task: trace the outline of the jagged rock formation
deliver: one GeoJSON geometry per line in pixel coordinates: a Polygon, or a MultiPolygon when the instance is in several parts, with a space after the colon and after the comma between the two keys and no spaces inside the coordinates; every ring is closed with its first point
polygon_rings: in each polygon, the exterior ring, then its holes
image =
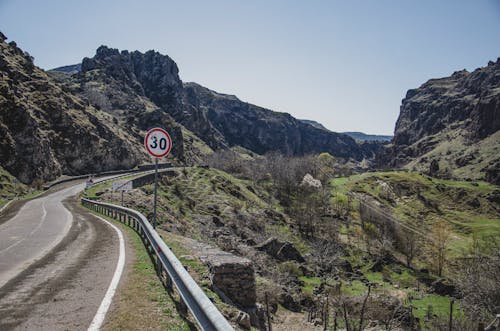
{"type": "MultiPolygon", "coordinates": [[[[161,104],[176,106],[170,102],[177,100],[176,92],[179,84],[176,65],[168,57],[160,61],[156,58],[159,54],[151,51],[144,54],[137,52],[123,52],[103,46],[98,49],[95,57],[91,59],[85,58],[82,63],[80,71],[74,75],[63,75],[59,72],[54,75],[67,89],[85,99],[96,108],[111,115],[115,124],[119,127],[123,128],[141,144],[146,130],[158,126],[167,128],[174,142],[171,155],[182,162],[192,158],[195,154],[204,155],[193,150],[193,145],[197,143],[200,147],[203,143],[193,134],[177,123],[168,113],[168,108],[162,108],[161,104]],[[156,92],[148,94],[152,86],[156,86],[156,92]]],[[[211,150],[207,146],[205,150],[211,150]]]]}
{"type": "Polygon", "coordinates": [[[450,77],[430,80],[417,89],[409,90],[402,103],[400,115],[396,124],[395,135],[391,145],[380,156],[379,163],[391,166],[419,170],[435,176],[471,179],[481,179],[500,184],[499,170],[500,162],[500,58],[495,62],[490,62],[487,67],[480,68],[470,73],[464,70],[456,72],[450,77]]]}
{"type": "Polygon", "coordinates": [[[14,41],[7,44],[5,35],[0,34],[0,165],[24,183],[32,183],[35,179],[43,181],[51,180],[63,173],[68,174],[88,173],[116,169],[128,169],[140,163],[143,154],[125,131],[113,126],[110,117],[88,105],[86,101],[64,90],[42,70],[33,64],[33,58],[18,48],[14,41]]]}
{"type": "Polygon", "coordinates": [[[178,75],[177,64],[169,57],[150,50],[146,53],[122,51],[101,46],[93,58],[85,58],[82,63],[80,73],[73,78],[85,89],[81,92],[94,97],[96,105],[113,112],[115,116],[124,114],[125,107],[131,108],[132,98],[150,101],[149,106],[169,115],[176,121],[194,133],[213,149],[218,149],[236,146],[240,146],[261,154],[271,151],[277,151],[287,154],[299,155],[320,152],[328,152],[334,155],[360,160],[373,154],[373,148],[363,148],[348,136],[317,128],[294,118],[290,114],[276,112],[243,102],[234,96],[220,94],[194,83],[183,84],[178,75]],[[107,98],[96,96],[95,89],[107,98]]]}
{"type": "Polygon", "coordinates": [[[289,155],[301,155],[312,153],[328,152],[332,155],[360,160],[370,156],[370,152],[362,148],[351,138],[345,135],[318,128],[297,119],[286,113],[279,113],[240,101],[236,96],[220,94],[194,83],[185,83],[185,103],[192,105],[197,109],[201,109],[209,121],[223,136],[228,146],[241,146],[257,153],[262,154],[272,151],[277,151],[289,155]]]}

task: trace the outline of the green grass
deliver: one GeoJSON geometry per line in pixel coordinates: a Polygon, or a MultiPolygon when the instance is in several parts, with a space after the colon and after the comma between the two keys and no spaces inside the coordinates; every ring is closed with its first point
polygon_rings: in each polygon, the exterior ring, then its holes
{"type": "Polygon", "coordinates": [[[430,231],[432,223],[446,221],[451,226],[452,236],[449,246],[451,257],[458,256],[471,244],[473,236],[483,237],[487,235],[500,235],[500,217],[488,199],[488,195],[499,189],[495,186],[481,181],[474,182],[464,181],[445,180],[434,178],[414,172],[396,171],[390,172],[375,172],[335,179],[330,182],[331,191],[334,196],[334,201],[341,201],[345,199],[345,193],[349,191],[364,193],[370,195],[392,212],[395,217],[413,227],[426,231],[430,231]],[[391,202],[381,190],[381,182],[388,183],[394,193],[394,198],[391,202]],[[479,203],[479,207],[474,206],[479,203]]]}
{"type": "MultiPolygon", "coordinates": [[[[429,306],[433,307],[432,308],[432,312],[436,315],[441,316],[449,316],[450,308],[450,298],[433,294],[426,294],[420,299],[414,298],[411,302],[412,306],[414,307],[413,312],[414,316],[420,319],[422,325],[423,325],[427,311],[429,310],[429,306]]],[[[453,315],[457,317],[462,316],[463,312],[458,304],[455,300],[453,307],[453,315]]]]}
{"type": "Polygon", "coordinates": [[[302,276],[298,278],[300,279],[299,280],[303,282],[304,284],[302,287],[302,291],[307,294],[312,295],[315,288],[319,286],[321,283],[321,278],[317,277],[308,277],[302,276]]]}
{"type": "Polygon", "coordinates": [[[358,295],[365,294],[367,291],[367,286],[362,282],[358,280],[354,280],[349,283],[347,282],[343,282],[341,289],[342,294],[351,295],[358,295]]]}
{"type": "Polygon", "coordinates": [[[412,275],[408,269],[403,269],[405,270],[402,270],[401,274],[394,272],[391,273],[390,276],[393,283],[399,284],[400,288],[410,287],[415,287],[417,283],[417,278],[413,275],[412,275]]]}
{"type": "Polygon", "coordinates": [[[112,186],[112,182],[103,182],[105,183],[98,184],[85,189],[84,193],[85,197],[89,198],[94,199],[98,197],[97,193],[101,192],[108,188],[112,186]]]}

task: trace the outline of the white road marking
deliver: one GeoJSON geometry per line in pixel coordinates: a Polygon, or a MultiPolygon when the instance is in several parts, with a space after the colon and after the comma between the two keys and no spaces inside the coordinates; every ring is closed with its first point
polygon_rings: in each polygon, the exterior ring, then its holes
{"type": "Polygon", "coordinates": [[[94,318],[89,326],[88,331],[95,331],[99,330],[103,323],[107,312],[112,302],[113,297],[115,293],[121,277],[125,264],[125,248],[123,236],[121,230],[117,227],[105,219],[95,215],[93,215],[106,223],[113,228],[114,228],[118,235],[119,239],[119,257],[115,271],[109,287],[94,318]]]}
{"type": "Polygon", "coordinates": [[[0,207],[0,212],[1,212],[8,207],[8,205],[14,201],[15,200],[9,200],[1,209],[0,207]]]}
{"type": "Polygon", "coordinates": [[[37,231],[39,230],[45,221],[46,220],[47,212],[45,206],[45,201],[46,203],[45,199],[43,203],[42,202],[43,215],[41,220],[37,226],[26,236],[23,238],[12,244],[6,248],[2,250],[0,250],[0,254],[3,253],[16,246],[30,237],[37,231]]]}

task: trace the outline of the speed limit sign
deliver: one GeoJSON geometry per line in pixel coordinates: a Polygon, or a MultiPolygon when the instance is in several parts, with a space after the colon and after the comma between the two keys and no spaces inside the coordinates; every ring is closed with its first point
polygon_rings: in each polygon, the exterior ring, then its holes
{"type": "Polygon", "coordinates": [[[152,156],[156,158],[162,158],[168,155],[172,147],[172,141],[170,135],[164,129],[160,128],[153,128],[147,132],[144,142],[147,152],[152,156]]]}

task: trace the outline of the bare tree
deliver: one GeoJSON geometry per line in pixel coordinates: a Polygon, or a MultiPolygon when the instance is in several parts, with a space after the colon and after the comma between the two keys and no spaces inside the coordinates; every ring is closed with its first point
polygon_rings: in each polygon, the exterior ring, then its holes
{"type": "Polygon", "coordinates": [[[431,251],[431,255],[430,257],[434,266],[436,274],[440,277],[442,277],[444,267],[447,261],[448,245],[451,235],[451,231],[447,223],[438,221],[433,224],[431,231],[431,235],[432,239],[430,247],[431,251]]]}
{"type": "Polygon", "coordinates": [[[407,230],[403,231],[398,231],[398,237],[400,242],[399,245],[401,252],[405,255],[407,267],[411,267],[412,262],[415,257],[420,253],[421,249],[421,242],[418,235],[412,231],[407,230]]]}
{"type": "Polygon", "coordinates": [[[491,235],[484,238],[475,238],[471,247],[464,255],[461,260],[457,281],[458,288],[462,296],[461,305],[469,319],[486,323],[494,317],[496,310],[500,305],[500,240],[497,236],[491,235]]]}

